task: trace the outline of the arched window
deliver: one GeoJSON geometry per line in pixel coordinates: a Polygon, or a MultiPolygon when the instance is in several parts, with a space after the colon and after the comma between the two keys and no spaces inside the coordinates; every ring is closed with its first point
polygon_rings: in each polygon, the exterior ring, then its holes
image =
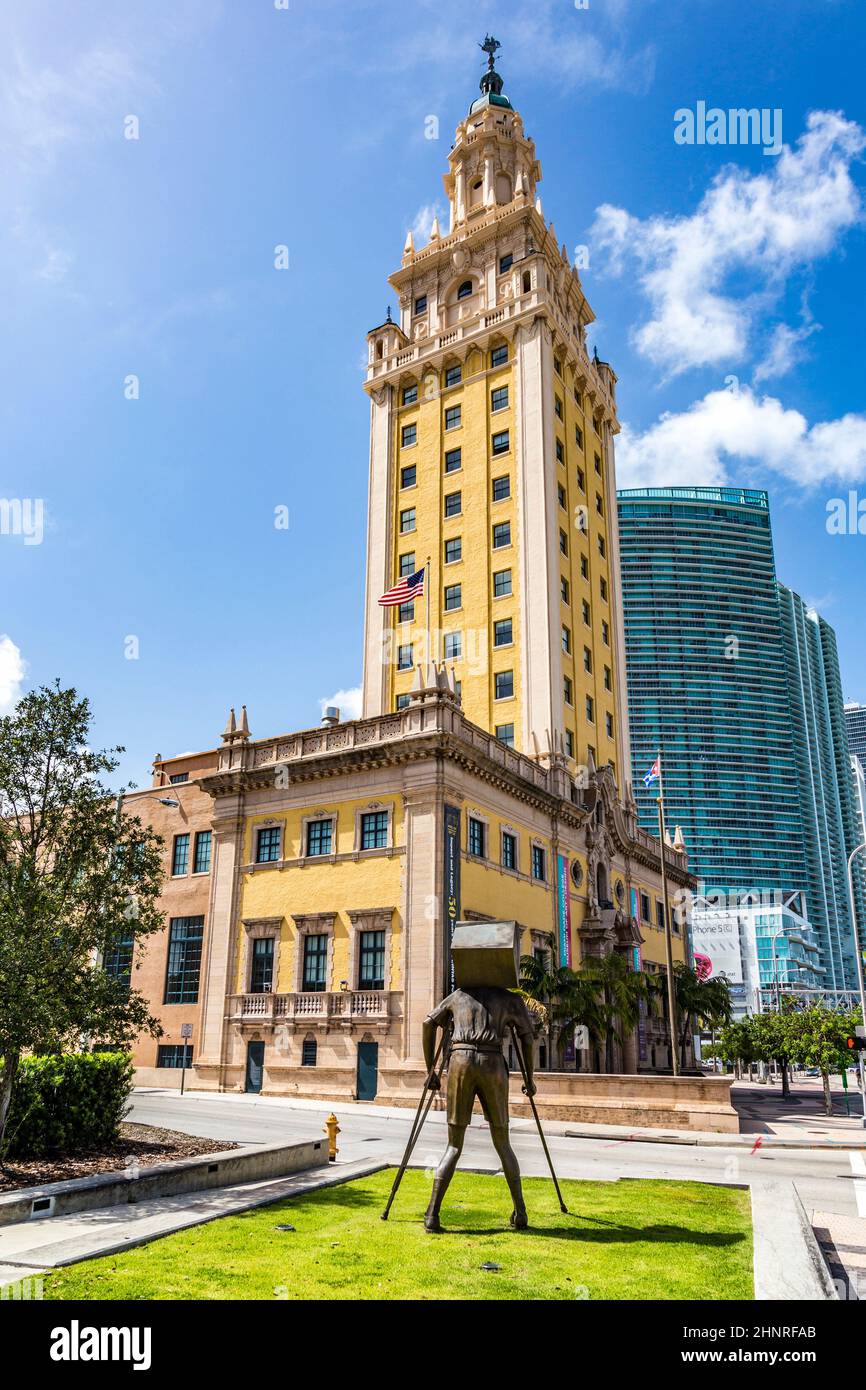
{"type": "Polygon", "coordinates": [[[307,1067],[315,1067],[317,1063],[317,1040],[313,1037],[309,1036],[303,1040],[302,1049],[302,1066],[307,1067]]]}
{"type": "Polygon", "coordinates": [[[473,290],[473,286],[471,281],[467,280],[460,285],[457,292],[457,299],[462,300],[472,296],[473,290]]]}

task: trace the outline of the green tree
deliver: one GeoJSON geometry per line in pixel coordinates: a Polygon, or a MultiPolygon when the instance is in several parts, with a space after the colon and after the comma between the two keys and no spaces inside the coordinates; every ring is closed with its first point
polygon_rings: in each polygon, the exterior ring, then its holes
{"type": "Polygon", "coordinates": [[[750,1021],[757,1058],[768,1063],[775,1061],[779,1067],[781,1077],[783,1097],[788,1098],[790,1094],[788,1063],[794,1059],[791,1054],[791,1031],[793,1014],[785,1010],[753,1015],[750,1021]]]}
{"type": "Polygon", "coordinates": [[[91,715],[88,701],[56,683],[23,696],[13,713],[0,719],[0,1085],[0,1152],[21,1055],[28,1051],[57,1052],[65,1048],[81,1049],[94,1040],[124,1046],[145,1029],[158,1037],[160,1029],[141,995],[102,969],[104,955],[132,929],[139,938],[161,929],[163,920],[157,904],[162,878],[162,840],[136,817],[119,815],[113,795],[100,779],[116,769],[118,749],[91,751],[91,715]]]}
{"type": "Polygon", "coordinates": [[[616,1041],[622,1043],[627,1035],[634,1031],[639,1019],[641,1001],[650,998],[650,988],[645,972],[632,970],[626,958],[621,953],[613,952],[606,956],[588,958],[577,973],[579,979],[587,984],[596,996],[597,1026],[604,1039],[606,1073],[612,1073],[614,1069],[614,1045],[616,1041]]]}
{"type": "Polygon", "coordinates": [[[759,1059],[755,1034],[750,1017],[737,1021],[730,1021],[720,1028],[717,1047],[719,1054],[733,1062],[737,1062],[743,1065],[750,1065],[759,1059]]]}
{"type": "Polygon", "coordinates": [[[521,992],[529,1004],[539,1006],[533,1012],[542,1019],[547,1033],[549,1065],[560,1060],[565,1041],[577,1024],[587,1024],[591,1033],[600,1026],[594,1011],[595,995],[570,967],[552,965],[546,952],[544,957],[522,956],[520,963],[520,978],[521,992]]]}
{"type": "Polygon", "coordinates": [[[830,1072],[840,1070],[846,1061],[845,1039],[860,1021],[860,1009],[852,1011],[832,1010],[816,1004],[787,1015],[787,1048],[790,1059],[804,1065],[818,1068],[822,1077],[826,1115],[832,1115],[832,1096],[830,1088],[830,1072]]]}
{"type": "Polygon", "coordinates": [[[681,1069],[685,1069],[687,1048],[696,1018],[709,1028],[714,1029],[730,1021],[731,1009],[730,987],[726,978],[720,975],[703,981],[695,970],[681,962],[674,964],[674,987],[678,1024],[681,1069]]]}

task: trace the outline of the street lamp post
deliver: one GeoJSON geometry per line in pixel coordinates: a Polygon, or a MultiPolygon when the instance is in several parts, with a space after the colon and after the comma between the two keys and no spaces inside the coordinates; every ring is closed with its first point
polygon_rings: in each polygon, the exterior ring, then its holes
{"type": "MultiPolygon", "coordinates": [[[[866,840],[855,847],[848,857],[847,866],[848,893],[854,939],[861,1013],[861,1023],[866,1025],[866,989],[864,989],[864,972],[861,945],[859,936],[853,878],[853,862],[857,854],[866,850],[866,840]]],[[[858,1065],[860,1082],[862,1117],[862,1125],[866,1129],[866,1067],[864,1067],[863,1055],[861,1051],[858,1055],[858,1065]]]]}

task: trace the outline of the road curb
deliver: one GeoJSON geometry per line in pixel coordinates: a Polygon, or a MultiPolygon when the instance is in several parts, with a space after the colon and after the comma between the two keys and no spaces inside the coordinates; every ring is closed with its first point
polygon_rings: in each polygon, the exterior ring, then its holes
{"type": "Polygon", "coordinates": [[[764,1134],[691,1134],[687,1132],[637,1131],[622,1132],[612,1129],[602,1132],[587,1130],[566,1130],[561,1137],[580,1139],[597,1139],[610,1141],[727,1148],[734,1147],[769,1150],[785,1149],[792,1150],[809,1150],[820,1149],[844,1152],[853,1149],[866,1149],[866,1138],[826,1139],[800,1139],[764,1134]]]}
{"type": "Polygon", "coordinates": [[[751,1185],[753,1240],[754,1297],[756,1301],[838,1301],[839,1297],[804,1207],[793,1181],[772,1180],[751,1185]]]}

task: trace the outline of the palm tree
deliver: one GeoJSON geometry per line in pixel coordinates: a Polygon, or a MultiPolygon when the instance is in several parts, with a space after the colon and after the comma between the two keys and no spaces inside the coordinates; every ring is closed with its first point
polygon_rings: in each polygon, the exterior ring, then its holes
{"type": "Polygon", "coordinates": [[[521,993],[533,1013],[543,1018],[547,1028],[549,1067],[554,1057],[559,1060],[564,1041],[577,1025],[586,1024],[593,1035],[599,1027],[594,990],[590,990],[578,974],[568,967],[551,965],[547,954],[542,958],[523,956],[520,963],[520,974],[521,993]]]}
{"type": "Polygon", "coordinates": [[[596,998],[596,1006],[605,1043],[605,1071],[610,1073],[614,1072],[614,1041],[623,1042],[625,1036],[633,1031],[639,1019],[641,1002],[649,997],[649,986],[644,972],[631,970],[624,955],[614,952],[606,956],[589,958],[577,973],[580,980],[589,985],[596,998]]]}
{"type": "Polygon", "coordinates": [[[724,975],[704,980],[690,967],[678,961],[674,966],[674,988],[677,1013],[681,1070],[686,1068],[686,1050],[695,1017],[711,1029],[730,1022],[732,1008],[729,984],[724,975]]]}

